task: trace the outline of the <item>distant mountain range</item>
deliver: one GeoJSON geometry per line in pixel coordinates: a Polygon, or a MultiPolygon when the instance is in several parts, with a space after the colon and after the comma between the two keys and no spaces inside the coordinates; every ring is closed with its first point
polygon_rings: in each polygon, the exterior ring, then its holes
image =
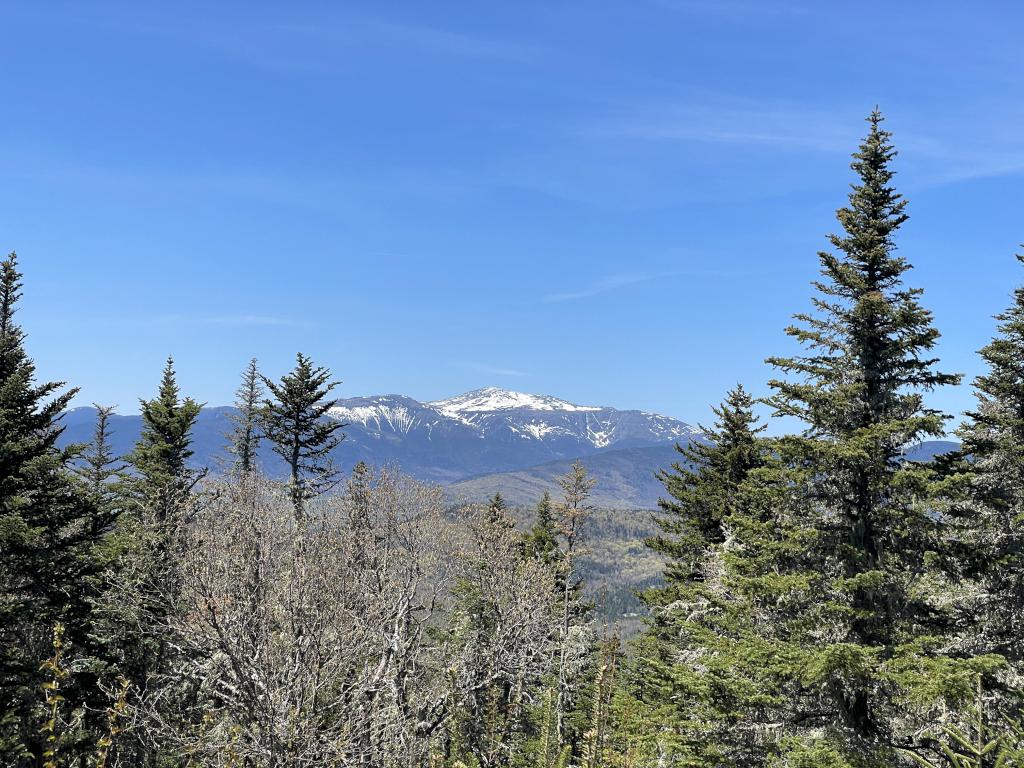
{"type": "MultiPolygon", "coordinates": [[[[377,465],[392,464],[421,479],[447,484],[480,475],[513,471],[557,460],[583,458],[618,449],[666,446],[690,440],[698,431],[680,420],[642,411],[579,405],[548,396],[533,395],[490,387],[438,401],[423,402],[401,395],[383,395],[340,400],[329,415],[345,424],[345,441],[334,451],[334,462],[345,471],[361,460],[377,465]]],[[[202,410],[193,432],[194,464],[216,468],[226,462],[226,434],[230,432],[233,407],[207,407],[202,410]]],[[[65,414],[63,443],[89,441],[95,424],[95,409],[78,407],[65,414]]],[[[137,415],[117,415],[111,420],[114,450],[127,453],[140,435],[141,417],[137,415]]],[[[284,469],[265,443],[259,456],[269,474],[278,474],[284,469]]]]}
{"type": "MultiPolygon", "coordinates": [[[[531,504],[546,490],[556,491],[556,479],[579,457],[598,480],[593,501],[608,508],[652,508],[662,490],[654,474],[679,458],[673,446],[700,437],[697,429],[676,419],[643,411],[579,405],[556,398],[489,387],[442,400],[423,402],[399,394],[341,399],[329,415],[345,424],[345,441],[334,451],[333,460],[345,472],[361,460],[377,465],[390,464],[419,479],[448,485],[454,497],[477,501],[499,491],[514,504],[531,504]]],[[[193,431],[194,464],[217,470],[227,465],[227,442],[233,407],[207,407],[202,410],[193,431]]],[[[87,442],[91,438],[96,416],[94,408],[76,408],[65,413],[63,443],[87,442]]],[[[141,431],[140,415],[117,415],[111,419],[113,449],[122,455],[131,450],[141,431]]],[[[926,460],[957,445],[935,441],[918,446],[911,457],[926,460]]],[[[259,458],[269,475],[283,474],[284,466],[264,442],[259,458]]]]}

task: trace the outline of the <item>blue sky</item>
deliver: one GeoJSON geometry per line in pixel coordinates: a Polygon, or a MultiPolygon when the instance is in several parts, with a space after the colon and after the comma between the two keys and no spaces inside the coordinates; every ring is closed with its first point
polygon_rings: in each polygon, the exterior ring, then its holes
{"type": "MultiPolygon", "coordinates": [[[[210,404],[226,403],[249,356],[256,355],[268,373],[281,374],[299,349],[335,370],[346,396],[393,391],[427,400],[490,384],[600,404],[648,409],[698,422],[737,380],[764,394],[765,356],[793,351],[783,331],[792,313],[807,309],[817,258],[850,182],[849,159],[871,107],[881,105],[900,151],[897,181],[911,203],[900,244],[941,330],[945,368],[972,376],[980,371],[975,355],[1023,274],[1012,256],[1024,237],[1024,58],[1019,51],[1024,12],[1017,3],[624,0],[619,2],[522,2],[511,3],[393,2],[299,3],[5,3],[0,6],[0,248],[19,251],[27,284],[22,320],[41,373],[82,386],[81,402],[118,403],[125,412],[154,390],[164,357],[174,354],[184,389],[210,404]]],[[[965,387],[936,394],[932,402],[954,413],[971,404],[965,387]]]]}

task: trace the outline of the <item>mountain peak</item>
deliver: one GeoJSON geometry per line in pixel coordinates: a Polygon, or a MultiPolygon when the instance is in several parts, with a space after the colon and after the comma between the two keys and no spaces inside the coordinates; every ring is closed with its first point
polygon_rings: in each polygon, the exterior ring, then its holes
{"type": "Polygon", "coordinates": [[[551,396],[529,394],[495,387],[487,387],[426,404],[446,415],[455,417],[463,413],[477,413],[523,409],[546,411],[560,411],[573,412],[602,410],[598,407],[577,405],[551,396]]]}

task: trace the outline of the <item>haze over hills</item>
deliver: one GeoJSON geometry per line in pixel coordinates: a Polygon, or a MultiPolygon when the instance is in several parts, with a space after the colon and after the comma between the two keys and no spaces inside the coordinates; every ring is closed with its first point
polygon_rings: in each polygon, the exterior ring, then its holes
{"type": "MultiPolygon", "coordinates": [[[[664,489],[656,474],[682,458],[673,444],[649,447],[627,448],[602,452],[585,458],[585,465],[596,481],[590,501],[598,507],[612,509],[651,509],[656,507],[658,498],[664,495],[664,489]]],[[[547,490],[557,499],[559,492],[558,479],[570,469],[573,459],[562,459],[531,467],[507,472],[481,475],[453,483],[449,487],[454,498],[475,501],[492,497],[499,491],[509,504],[519,506],[533,505],[547,490]]]]}
{"type": "MultiPolygon", "coordinates": [[[[658,499],[664,495],[664,487],[657,477],[658,472],[683,459],[673,445],[618,449],[595,454],[586,458],[585,464],[596,480],[592,500],[596,506],[612,509],[656,509],[658,499]]],[[[452,483],[449,487],[454,498],[475,501],[488,499],[498,492],[512,505],[532,505],[547,491],[557,498],[559,491],[558,478],[566,473],[573,461],[565,459],[509,472],[487,474],[452,483]]],[[[950,441],[927,441],[907,450],[906,458],[911,461],[930,461],[937,455],[955,450],[960,444],[950,441]]]]}

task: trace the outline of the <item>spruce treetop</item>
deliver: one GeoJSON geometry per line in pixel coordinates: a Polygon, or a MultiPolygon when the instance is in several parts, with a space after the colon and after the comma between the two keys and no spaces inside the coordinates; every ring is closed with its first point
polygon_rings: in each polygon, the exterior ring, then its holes
{"type": "Polygon", "coordinates": [[[235,468],[244,475],[255,469],[260,439],[259,424],[261,404],[264,394],[263,388],[256,358],[252,358],[242,375],[242,381],[236,392],[235,406],[238,413],[232,416],[233,429],[230,436],[229,451],[235,456],[235,468]]]}
{"type": "Polygon", "coordinates": [[[765,450],[758,436],[766,428],[753,412],[754,400],[741,384],[736,386],[719,406],[712,408],[717,420],[711,428],[702,428],[704,440],[676,446],[683,459],[674,463],[670,470],[658,472],[658,477],[664,485],[668,496],[659,500],[659,507],[663,513],[655,519],[662,533],[646,541],[650,548],[670,558],[665,577],[671,582],[692,578],[694,565],[708,548],[722,543],[726,537],[725,522],[737,501],[737,492],[749,473],[764,463],[765,450]]]}
{"type": "Polygon", "coordinates": [[[53,449],[64,428],[59,424],[61,416],[77,393],[77,388],[62,391],[65,382],[47,382],[35,385],[35,365],[24,348],[25,334],[14,319],[22,292],[22,276],[18,268],[17,256],[13,252],[0,262],[0,442],[10,445],[0,460],[1,475],[12,479],[13,465],[23,463],[30,456],[41,456],[53,449]]]}
{"type": "Polygon", "coordinates": [[[536,508],[536,520],[527,536],[526,541],[529,552],[535,557],[546,563],[552,563],[557,561],[559,553],[558,532],[554,506],[549,492],[545,491],[536,508]]]}
{"type": "Polygon", "coordinates": [[[273,449],[289,466],[293,498],[298,514],[305,500],[328,490],[336,484],[337,474],[329,458],[330,453],[345,437],[340,431],[345,425],[328,417],[337,400],[330,397],[331,393],[341,382],[332,381],[332,374],[326,367],[314,365],[309,357],[298,352],[295,368],[276,382],[261,376],[270,396],[264,399],[261,417],[263,432],[273,445],[273,449]]]}
{"type": "MultiPolygon", "coordinates": [[[[1018,430],[1024,435],[1024,360],[1021,356],[1024,351],[1024,286],[1015,288],[1013,302],[1009,308],[995,317],[998,322],[997,336],[987,345],[981,349],[979,353],[988,366],[988,372],[977,377],[974,383],[982,402],[996,400],[1016,404],[1019,408],[1014,415],[1018,430]]],[[[1018,255],[1017,259],[1024,265],[1024,255],[1018,255]]],[[[978,414],[972,413],[973,418],[978,418],[978,414]]]]}
{"type": "Polygon", "coordinates": [[[875,429],[873,437],[887,444],[891,455],[897,455],[901,446],[924,435],[941,436],[945,419],[939,412],[922,407],[921,391],[959,382],[960,376],[934,371],[937,359],[930,355],[940,334],[932,324],[932,314],[918,303],[922,290],[903,286],[901,278],[911,265],[895,252],[894,234],[907,219],[905,199],[890,185],[895,172],[888,167],[897,154],[891,143],[891,134],[880,127],[884,117],[876,110],[867,118],[871,128],[850,163],[860,180],[852,186],[848,205],[836,212],[844,233],[828,236],[837,253],[819,252],[823,279],[813,283],[820,295],[813,299],[814,313],[799,313],[786,332],[810,351],[802,356],[769,358],[768,363],[796,379],[770,381],[776,393],[768,401],[779,415],[794,416],[809,424],[810,434],[844,439],[887,422],[887,428],[875,429]]]}
{"type": "Polygon", "coordinates": [[[203,406],[188,396],[181,400],[172,357],[168,356],[164,367],[157,396],[151,400],[140,399],[143,426],[143,430],[130,459],[135,468],[156,487],[160,486],[166,491],[170,485],[183,487],[188,484],[189,472],[187,463],[193,454],[191,447],[191,430],[203,406]]]}

